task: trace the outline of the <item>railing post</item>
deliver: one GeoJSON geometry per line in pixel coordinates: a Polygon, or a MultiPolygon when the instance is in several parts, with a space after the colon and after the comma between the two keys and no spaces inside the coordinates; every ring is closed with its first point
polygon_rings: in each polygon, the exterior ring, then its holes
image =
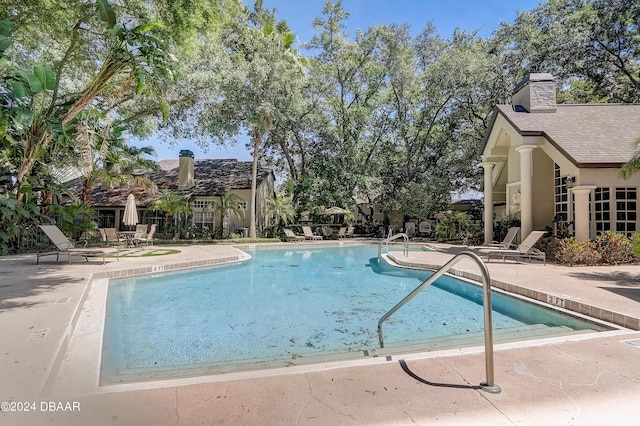
{"type": "Polygon", "coordinates": [[[378,257],[380,260],[381,256],[382,245],[387,244],[391,241],[399,238],[402,237],[404,242],[404,248],[403,252],[405,257],[408,256],[409,248],[409,238],[407,234],[405,233],[401,233],[394,235],[382,240],[378,245],[378,257]]]}
{"type": "Polygon", "coordinates": [[[487,267],[477,254],[465,251],[460,253],[450,260],[393,307],[386,314],[382,316],[378,323],[378,332],[380,347],[384,348],[382,328],[382,323],[414,297],[444,274],[463,258],[469,258],[475,262],[479,267],[482,275],[483,293],[484,325],[485,361],[486,381],[480,383],[481,388],[487,392],[496,393],[500,393],[502,389],[494,383],[493,335],[492,330],[491,280],[487,267]]]}

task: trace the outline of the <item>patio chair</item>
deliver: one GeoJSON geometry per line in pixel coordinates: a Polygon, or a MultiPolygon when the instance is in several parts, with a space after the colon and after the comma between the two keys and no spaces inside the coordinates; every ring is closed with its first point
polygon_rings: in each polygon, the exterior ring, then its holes
{"type": "Polygon", "coordinates": [[[323,239],[336,239],[338,238],[336,234],[335,235],[333,231],[331,228],[323,226],[321,229],[323,239]]]}
{"type": "Polygon", "coordinates": [[[348,227],[345,233],[345,237],[349,237],[350,238],[354,236],[354,233],[355,227],[351,226],[349,227],[348,227]]]}
{"type": "Polygon", "coordinates": [[[305,240],[305,236],[296,235],[291,229],[284,229],[285,236],[285,240],[288,241],[301,241],[305,240]]]}
{"type": "Polygon", "coordinates": [[[302,226],[302,228],[304,235],[307,240],[321,240],[323,239],[322,236],[318,236],[314,235],[310,227],[308,226],[302,226]]]}
{"type": "Polygon", "coordinates": [[[114,246],[118,247],[122,246],[126,246],[128,242],[120,238],[115,228],[102,228],[101,234],[104,233],[104,241],[107,246],[114,246]]]}
{"type": "MultiPolygon", "coordinates": [[[[100,248],[93,249],[89,248],[77,248],[67,238],[57,226],[53,225],[39,225],[39,228],[44,232],[55,247],[55,251],[37,252],[36,264],[39,264],[40,257],[54,254],[57,256],[56,261],[59,260],[60,253],[67,253],[68,262],[70,265],[72,256],[84,256],[86,261],[88,261],[88,257],[91,256],[101,254],[104,265],[105,261],[105,255],[108,253],[113,253],[113,251],[111,250],[100,248]]],[[[118,261],[119,261],[119,253],[116,248],[115,254],[118,261]]]]}
{"type": "Polygon", "coordinates": [[[137,224],[136,227],[135,233],[133,238],[136,239],[142,238],[145,240],[148,232],[148,225],[144,224],[137,224]]]}
{"type": "Polygon", "coordinates": [[[419,223],[418,230],[418,234],[422,237],[428,237],[431,235],[432,231],[432,227],[430,222],[426,221],[423,221],[419,223]]]}
{"type": "Polygon", "coordinates": [[[546,263],[546,254],[543,252],[535,248],[534,246],[547,231],[533,231],[514,249],[492,248],[482,248],[478,250],[479,256],[486,256],[488,263],[493,257],[502,258],[504,262],[506,258],[514,258],[515,256],[517,262],[520,262],[520,258],[537,259],[542,260],[545,265],[546,263]]]}
{"type": "Polygon", "coordinates": [[[473,250],[486,249],[496,248],[501,249],[514,249],[517,247],[514,243],[516,237],[521,227],[510,227],[502,242],[494,241],[486,245],[473,247],[469,248],[473,250]]]}
{"type": "MultiPolygon", "coordinates": [[[[140,234],[139,235],[137,231],[135,235],[134,234],[133,242],[140,242],[146,246],[153,245],[153,239],[157,226],[157,224],[152,224],[151,223],[150,228],[148,233],[146,232],[140,234]]],[[[142,226],[146,227],[146,225],[142,226]]]]}
{"type": "Polygon", "coordinates": [[[338,239],[343,238],[345,238],[346,234],[347,227],[340,227],[338,234],[338,239]]]}

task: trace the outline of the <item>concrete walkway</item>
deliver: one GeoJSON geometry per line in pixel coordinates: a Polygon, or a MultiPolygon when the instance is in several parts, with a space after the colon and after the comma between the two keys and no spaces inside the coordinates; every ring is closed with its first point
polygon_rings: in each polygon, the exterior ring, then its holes
{"type": "MultiPolygon", "coordinates": [[[[495,346],[495,381],[503,391],[496,395],[476,389],[485,376],[483,348],[462,349],[321,365],[293,367],[255,372],[104,387],[97,387],[97,371],[86,373],[80,366],[98,362],[76,345],[86,326],[101,327],[102,319],[89,309],[97,286],[89,284],[109,277],[240,260],[243,252],[231,246],[175,246],[181,253],[168,256],[110,259],[106,265],[76,259],[71,266],[48,257],[36,267],[34,255],[0,257],[0,402],[5,402],[0,413],[0,425],[85,425],[192,425],[227,424],[231,425],[426,424],[555,425],[638,424],[636,403],[640,398],[640,326],[640,266],[572,268],[537,264],[490,263],[489,267],[494,284],[507,290],[592,315],[629,327],[618,331],[495,346]],[[93,383],[93,388],[78,386],[80,382],[93,383]]],[[[441,265],[451,258],[454,248],[439,246],[439,252],[390,253],[395,261],[409,265],[441,265]]],[[[475,265],[466,260],[455,266],[460,275],[474,276],[475,265]]]]}

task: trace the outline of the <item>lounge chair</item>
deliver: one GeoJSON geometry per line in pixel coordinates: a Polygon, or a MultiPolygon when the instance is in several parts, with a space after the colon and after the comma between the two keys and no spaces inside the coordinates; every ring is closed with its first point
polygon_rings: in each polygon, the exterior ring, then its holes
{"type": "Polygon", "coordinates": [[[347,227],[340,227],[339,230],[338,235],[338,239],[343,238],[345,238],[346,234],[347,227]]]}
{"type": "Polygon", "coordinates": [[[488,248],[482,248],[478,250],[479,256],[486,256],[488,262],[495,257],[503,259],[503,262],[507,258],[515,258],[518,263],[521,258],[537,259],[542,260],[545,265],[546,263],[546,257],[545,253],[535,248],[534,246],[547,231],[533,231],[514,249],[488,248]]]}
{"type": "MultiPolygon", "coordinates": [[[[133,242],[140,242],[144,244],[146,246],[153,245],[153,239],[157,226],[157,224],[151,224],[148,234],[146,231],[143,233],[138,234],[137,230],[136,233],[133,238],[133,242]]],[[[142,225],[145,227],[146,229],[146,225],[142,225]]]]}
{"type": "Polygon", "coordinates": [[[310,227],[308,226],[302,226],[302,228],[304,235],[307,240],[321,240],[323,239],[322,236],[318,236],[314,235],[310,227]]]}
{"type": "Polygon", "coordinates": [[[286,241],[301,241],[305,240],[305,236],[296,235],[291,229],[284,229],[285,237],[286,241]]]}
{"type": "Polygon", "coordinates": [[[486,245],[473,247],[470,247],[470,249],[475,250],[496,248],[501,249],[514,249],[517,247],[514,243],[516,237],[521,227],[510,227],[502,242],[494,241],[486,245]]]}
{"type": "MultiPolygon", "coordinates": [[[[55,247],[55,251],[37,252],[37,257],[36,264],[39,264],[40,257],[54,254],[57,256],[56,261],[58,261],[60,253],[66,253],[68,258],[68,263],[71,264],[71,257],[79,255],[84,256],[86,261],[88,261],[88,257],[100,254],[102,255],[103,265],[105,262],[105,255],[108,253],[113,253],[113,250],[98,248],[94,249],[80,248],[76,248],[67,238],[57,226],[53,225],[39,225],[39,228],[44,232],[55,247]]],[[[115,252],[118,262],[119,260],[119,253],[116,248],[115,252]]]]}

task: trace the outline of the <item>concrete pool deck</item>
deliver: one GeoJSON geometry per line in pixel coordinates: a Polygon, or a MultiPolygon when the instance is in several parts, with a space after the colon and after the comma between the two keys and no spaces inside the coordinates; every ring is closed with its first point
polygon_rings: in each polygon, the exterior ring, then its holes
{"type": "MultiPolygon", "coordinates": [[[[216,424],[244,425],[411,424],[565,424],[570,425],[637,424],[637,402],[640,398],[640,342],[640,266],[594,267],[565,267],[552,264],[519,264],[495,262],[488,265],[493,280],[529,297],[539,298],[628,325],[627,329],[588,335],[558,337],[528,342],[497,344],[495,351],[495,381],[503,391],[495,395],[473,388],[486,378],[483,347],[371,359],[357,364],[350,362],[284,368],[251,373],[203,377],[97,388],[90,392],[73,385],[78,380],[95,380],[81,371],[69,372],[66,348],[74,343],[72,337],[78,317],[91,318],[91,312],[83,311],[91,277],[159,271],[238,259],[242,253],[230,245],[176,246],[182,253],[164,256],[109,259],[105,266],[100,262],[75,259],[72,265],[49,256],[35,266],[35,255],[0,256],[0,402],[10,402],[0,410],[0,424],[15,425],[58,424],[62,425],[105,424],[167,425],[216,424]],[[399,360],[404,359],[412,377],[401,367],[399,360]]],[[[441,265],[451,258],[455,248],[438,245],[439,252],[410,252],[408,258],[393,252],[395,260],[411,265],[441,265]]],[[[478,274],[474,264],[464,259],[455,267],[462,274],[478,274]]],[[[96,316],[96,326],[103,320],[96,316]]]]}

